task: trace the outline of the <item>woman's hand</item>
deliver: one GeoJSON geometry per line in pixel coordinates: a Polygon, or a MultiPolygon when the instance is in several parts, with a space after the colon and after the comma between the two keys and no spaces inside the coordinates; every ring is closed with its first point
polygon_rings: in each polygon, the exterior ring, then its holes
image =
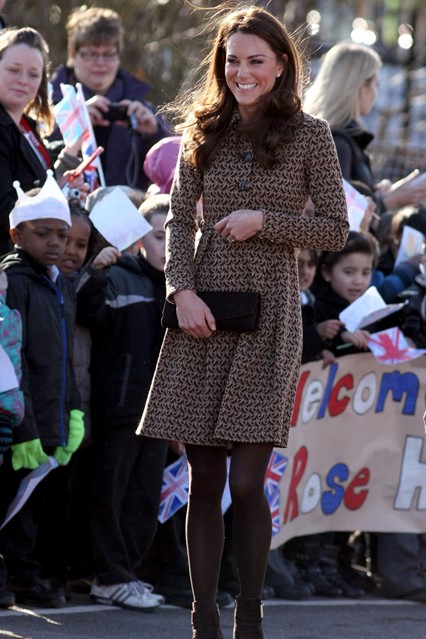
{"type": "Polygon", "coordinates": [[[419,179],[419,171],[416,169],[404,178],[393,184],[390,189],[382,194],[383,201],[387,210],[391,210],[408,205],[415,204],[426,198],[426,179],[419,179]]]}
{"type": "Polygon", "coordinates": [[[259,210],[248,210],[244,209],[235,211],[225,217],[215,224],[214,228],[226,239],[232,242],[236,241],[240,242],[244,241],[257,234],[262,229],[263,223],[263,212],[259,210]]]}
{"type": "Polygon", "coordinates": [[[110,121],[104,118],[104,116],[108,111],[111,103],[109,99],[104,96],[100,95],[96,95],[86,101],[87,109],[93,126],[108,126],[112,123],[110,121]]]}
{"type": "Polygon", "coordinates": [[[128,116],[134,116],[137,124],[135,130],[142,134],[151,135],[155,134],[158,128],[158,124],[154,113],[140,101],[123,100],[119,103],[128,106],[127,113],[128,116]]]}
{"type": "Polygon", "coordinates": [[[192,337],[200,339],[210,337],[212,332],[216,330],[215,320],[208,306],[196,295],[195,291],[189,289],[185,289],[175,293],[173,297],[176,307],[178,321],[180,329],[192,337]]]}

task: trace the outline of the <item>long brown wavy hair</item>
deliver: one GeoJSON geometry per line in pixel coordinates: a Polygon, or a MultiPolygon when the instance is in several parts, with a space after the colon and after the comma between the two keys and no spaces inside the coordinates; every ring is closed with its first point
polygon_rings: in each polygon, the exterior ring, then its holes
{"type": "Polygon", "coordinates": [[[250,139],[256,159],[266,168],[272,168],[276,162],[276,149],[293,139],[295,130],[301,123],[301,101],[299,95],[302,91],[302,58],[295,41],[280,22],[264,8],[243,5],[221,17],[211,51],[203,62],[203,68],[207,69],[204,79],[193,94],[185,94],[178,105],[178,111],[186,116],[177,129],[186,132],[186,159],[198,169],[203,171],[210,165],[225,132],[229,125],[237,103],[226,82],[225,75],[226,47],[229,37],[236,32],[258,36],[265,41],[280,60],[284,60],[284,70],[280,77],[276,79],[273,89],[268,93],[262,96],[255,116],[241,125],[240,134],[250,139]]]}
{"type": "Polygon", "coordinates": [[[27,27],[18,29],[14,28],[6,29],[0,32],[0,59],[2,59],[5,51],[9,48],[18,45],[24,44],[31,48],[37,49],[41,53],[43,60],[43,68],[41,80],[38,92],[33,101],[27,105],[24,111],[27,115],[32,115],[36,120],[44,125],[43,135],[49,133],[54,123],[54,118],[49,101],[48,90],[49,56],[49,52],[48,45],[39,32],[34,29],[27,27]]]}

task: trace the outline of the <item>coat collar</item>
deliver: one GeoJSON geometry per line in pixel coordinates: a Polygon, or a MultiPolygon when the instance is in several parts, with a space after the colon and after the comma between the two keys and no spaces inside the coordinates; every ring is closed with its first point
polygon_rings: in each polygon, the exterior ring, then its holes
{"type": "Polygon", "coordinates": [[[348,125],[341,128],[344,130],[354,138],[363,151],[374,139],[374,135],[370,132],[364,129],[358,121],[352,120],[348,125]]]}

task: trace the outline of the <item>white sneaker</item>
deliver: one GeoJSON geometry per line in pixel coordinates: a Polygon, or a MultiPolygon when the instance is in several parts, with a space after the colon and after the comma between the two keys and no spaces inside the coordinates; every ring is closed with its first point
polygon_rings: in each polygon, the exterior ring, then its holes
{"type": "Polygon", "coordinates": [[[151,612],[157,609],[159,606],[157,599],[151,596],[150,592],[146,589],[142,594],[142,589],[135,586],[135,582],[131,582],[108,585],[100,585],[95,581],[92,585],[90,593],[90,597],[98,603],[118,606],[127,609],[144,612],[151,612]]]}
{"type": "Polygon", "coordinates": [[[159,605],[165,604],[165,599],[162,594],[155,593],[151,584],[139,580],[132,582],[135,586],[137,590],[143,594],[148,593],[152,598],[156,599],[159,605]]]}

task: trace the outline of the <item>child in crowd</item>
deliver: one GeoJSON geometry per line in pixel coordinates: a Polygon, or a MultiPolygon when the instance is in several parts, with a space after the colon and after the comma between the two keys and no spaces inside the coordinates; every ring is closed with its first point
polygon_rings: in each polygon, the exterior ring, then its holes
{"type": "MultiPolygon", "coordinates": [[[[298,254],[299,286],[303,328],[303,340],[302,363],[316,360],[321,358],[326,366],[334,362],[335,356],[328,348],[330,340],[334,338],[342,327],[342,323],[337,319],[329,319],[320,323],[316,322],[315,303],[315,297],[311,289],[315,278],[320,254],[315,249],[301,249],[298,254]]],[[[315,563],[312,556],[309,575],[305,573],[305,583],[301,582],[297,567],[290,561],[285,552],[285,546],[270,551],[266,575],[266,583],[272,587],[277,597],[294,600],[307,598],[311,593],[329,596],[337,596],[341,591],[327,580],[320,570],[319,565],[319,552],[315,563]]],[[[297,547],[309,548],[315,540],[320,540],[320,536],[313,535],[299,538],[297,547]]],[[[295,545],[288,544],[289,551],[295,545]]]]}
{"type": "MultiPolygon", "coordinates": [[[[404,291],[414,284],[416,276],[420,274],[421,268],[425,266],[426,259],[423,253],[418,253],[406,260],[395,263],[401,240],[404,226],[412,228],[423,234],[426,240],[426,209],[419,207],[405,207],[394,214],[390,222],[390,230],[386,249],[382,250],[378,260],[377,269],[373,275],[372,284],[376,286],[384,301],[388,303],[399,301],[404,298],[404,291]]],[[[383,237],[382,231],[378,237],[383,237]]]]}
{"type": "MultiPolygon", "coordinates": [[[[0,468],[2,490],[0,494],[0,511],[4,510],[16,493],[22,478],[53,456],[60,465],[66,465],[82,441],[84,434],[84,422],[72,366],[71,349],[75,307],[73,290],[64,279],[55,265],[63,253],[70,224],[70,214],[68,204],[49,170],[44,187],[32,197],[27,196],[17,187],[19,200],[10,215],[10,234],[16,249],[5,257],[1,264],[8,276],[7,304],[21,313],[23,328],[22,367],[22,389],[25,400],[25,416],[19,428],[15,429],[12,450],[5,453],[4,464],[0,468]]],[[[65,601],[62,593],[48,589],[41,580],[39,561],[34,553],[47,483],[46,479],[39,484],[23,507],[0,532],[0,550],[4,557],[9,579],[8,588],[15,594],[17,601],[50,606],[61,606],[65,601]]],[[[45,504],[51,509],[54,504],[45,504]]]]}
{"type": "Polygon", "coordinates": [[[334,356],[328,349],[328,340],[334,339],[343,324],[337,319],[332,319],[326,320],[320,323],[316,322],[315,307],[315,296],[311,290],[316,274],[319,257],[319,253],[313,249],[303,249],[299,251],[298,259],[299,283],[303,328],[303,340],[302,363],[322,358],[325,366],[334,361],[334,356]]]}
{"type": "MultiPolygon", "coordinates": [[[[24,416],[24,401],[22,392],[19,386],[22,374],[21,367],[22,323],[19,311],[9,308],[6,303],[7,276],[4,271],[0,268],[0,467],[3,462],[3,455],[10,447],[13,441],[13,428],[19,426],[24,416]]],[[[13,605],[15,601],[14,594],[6,589],[6,574],[3,558],[0,554],[0,608],[5,608],[13,605]]],[[[5,513],[3,507],[0,512],[0,526],[4,519],[5,513]]]]}
{"type": "MultiPolygon", "coordinates": [[[[312,271],[304,263],[307,251],[302,251],[302,272],[299,277],[302,294],[302,315],[304,319],[304,336],[303,355],[304,361],[311,361],[324,351],[329,364],[339,355],[348,354],[347,345],[352,345],[350,351],[367,349],[369,334],[367,330],[348,331],[339,319],[340,312],[359,297],[369,288],[377,253],[376,240],[367,233],[350,231],[345,247],[341,252],[323,252],[319,259],[319,268],[315,278],[315,298],[309,293],[311,308],[303,304],[303,297],[309,298],[302,289],[313,283],[312,271]]],[[[347,570],[344,577],[338,560],[342,545],[346,543],[334,532],[301,537],[286,544],[285,554],[295,561],[305,580],[312,588],[314,594],[332,597],[344,596],[357,597],[364,595],[364,589],[356,583],[353,575],[347,570]]]]}
{"type": "Polygon", "coordinates": [[[148,196],[165,193],[169,193],[173,182],[180,145],[181,140],[181,136],[172,136],[164,138],[152,146],[145,157],[144,164],[144,171],[151,183],[147,191],[148,196]]]}
{"type": "MultiPolygon", "coordinates": [[[[283,547],[271,552],[267,570],[267,582],[271,584],[277,593],[293,599],[305,597],[310,594],[333,597],[337,597],[347,592],[349,586],[343,588],[343,580],[335,575],[333,579],[328,579],[321,568],[321,551],[322,535],[310,535],[301,537],[288,543],[283,547]],[[300,575],[296,572],[289,560],[296,563],[296,571],[300,571],[300,575]],[[304,579],[300,582],[300,576],[304,579]]],[[[316,277],[320,256],[318,252],[312,249],[301,249],[298,255],[299,283],[303,330],[302,364],[322,358],[325,366],[334,362],[335,356],[330,349],[331,344],[343,327],[342,322],[336,317],[328,318],[318,322],[315,305],[315,296],[311,288],[316,277]]],[[[357,594],[350,590],[351,597],[357,594]]]]}
{"type": "Polygon", "coordinates": [[[89,278],[82,277],[78,293],[80,309],[85,313],[92,332],[92,433],[94,441],[94,476],[92,492],[92,532],[97,576],[91,588],[91,596],[96,602],[115,605],[132,610],[149,612],[155,610],[165,599],[153,592],[150,585],[138,580],[136,572],[155,534],[167,442],[136,436],[135,432],[148,392],[162,341],[161,313],[165,297],[165,238],[164,225],[169,207],[169,195],[150,197],[139,209],[153,228],[142,239],[138,256],[126,251],[111,268],[97,271],[89,278]]]}
{"type": "MultiPolygon", "coordinates": [[[[324,282],[318,293],[316,305],[318,317],[336,317],[348,304],[356,299],[368,288],[375,259],[375,248],[370,237],[350,232],[346,246],[340,254],[324,254],[321,271],[324,282]]],[[[392,598],[404,598],[422,602],[426,602],[426,582],[424,575],[426,536],[409,533],[376,533],[375,538],[376,554],[375,567],[382,582],[382,593],[392,598]]],[[[345,561],[344,535],[330,534],[323,541],[322,553],[329,565],[340,556],[340,561],[345,561]]],[[[359,349],[364,350],[367,346],[369,334],[367,330],[356,331],[352,334],[343,329],[333,345],[338,348],[342,342],[351,343],[359,349]]],[[[422,227],[422,216],[415,214],[413,221],[419,231],[422,227]]],[[[401,323],[401,314],[394,314],[391,318],[393,323],[401,323]]],[[[348,353],[347,348],[339,353],[348,353]]],[[[373,330],[381,330],[376,325],[373,330]]],[[[411,214],[406,223],[412,218],[411,214]]]]}
{"type": "MultiPolygon", "coordinates": [[[[318,322],[339,318],[339,314],[350,304],[360,297],[370,287],[377,254],[377,242],[370,234],[352,231],[348,235],[347,243],[341,252],[323,252],[320,259],[320,265],[316,281],[316,297],[314,305],[316,316],[318,322]]],[[[329,340],[329,348],[337,355],[342,346],[351,344],[357,349],[363,351],[367,350],[370,333],[366,330],[356,330],[351,332],[342,326],[333,338],[329,340]]],[[[339,354],[346,354],[351,351],[345,349],[339,354]]]]}
{"type": "MultiPolygon", "coordinates": [[[[63,590],[68,597],[67,581],[69,576],[84,576],[93,570],[91,543],[89,531],[89,505],[88,489],[92,474],[91,423],[90,398],[91,392],[90,365],[91,341],[89,328],[78,322],[74,327],[73,352],[73,364],[76,382],[80,396],[81,407],[85,415],[85,433],[83,443],[73,456],[71,463],[55,473],[55,481],[50,483],[48,499],[58,504],[54,514],[47,509],[42,519],[37,549],[43,565],[43,574],[54,588],[63,590]]],[[[114,247],[104,248],[97,256],[93,257],[93,251],[96,240],[96,232],[79,198],[70,198],[68,203],[71,215],[71,227],[68,232],[64,251],[57,264],[62,274],[76,289],[80,272],[87,259],[92,258],[86,270],[103,268],[115,262],[119,253],[114,247]]]]}
{"type": "MultiPolygon", "coordinates": [[[[69,203],[72,225],[68,233],[65,249],[57,265],[62,273],[70,282],[74,282],[77,290],[79,283],[79,276],[84,265],[89,261],[86,268],[87,274],[114,264],[119,256],[119,252],[115,247],[109,246],[104,248],[98,254],[94,255],[96,232],[90,219],[88,211],[82,207],[79,199],[71,199],[69,203]]],[[[91,428],[90,409],[90,357],[91,345],[90,330],[78,322],[74,335],[73,354],[73,363],[78,387],[80,392],[81,402],[85,412],[85,440],[89,437],[91,428]]]]}
{"type": "MultiPolygon", "coordinates": [[[[401,241],[404,226],[412,228],[423,234],[426,239],[426,209],[418,206],[407,206],[394,213],[389,223],[388,238],[386,249],[381,251],[378,261],[378,269],[386,275],[390,274],[394,268],[395,261],[401,241]]],[[[412,278],[418,273],[418,266],[424,255],[418,254],[411,258],[408,262],[412,266],[411,273],[406,274],[412,278]]]]}

